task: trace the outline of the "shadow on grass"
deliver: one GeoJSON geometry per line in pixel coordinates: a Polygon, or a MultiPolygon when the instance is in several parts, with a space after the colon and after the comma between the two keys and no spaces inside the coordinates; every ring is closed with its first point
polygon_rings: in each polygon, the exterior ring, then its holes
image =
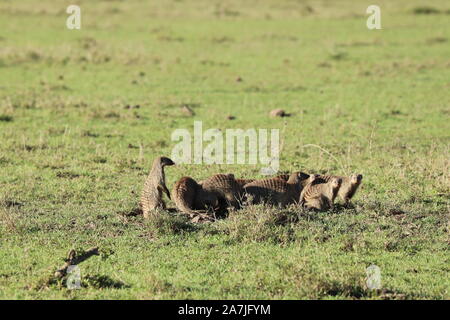
{"type": "Polygon", "coordinates": [[[13,121],[13,117],[6,115],[0,115],[0,121],[5,122],[11,122],[13,121]]]}
{"type": "MultiPolygon", "coordinates": [[[[163,211],[157,212],[146,219],[137,216],[136,221],[145,228],[145,235],[152,239],[173,235],[185,235],[198,233],[203,236],[222,234],[227,235],[230,243],[249,242],[268,242],[281,245],[286,245],[311,239],[321,243],[325,242],[333,238],[352,233],[361,233],[371,229],[379,229],[377,217],[384,216],[389,218],[382,226],[383,230],[389,230],[393,232],[399,229],[399,224],[414,231],[416,221],[423,218],[423,203],[427,201],[417,199],[411,204],[408,199],[401,201],[369,198],[346,205],[336,203],[334,209],[324,212],[319,212],[307,210],[295,205],[283,209],[264,205],[254,205],[245,207],[239,210],[230,210],[228,214],[212,223],[194,224],[186,214],[163,211]]],[[[354,246],[352,241],[344,244],[344,251],[352,251],[354,246]]],[[[123,214],[136,216],[141,214],[140,210],[136,209],[123,214]]],[[[400,231],[397,236],[403,237],[400,231]]]]}
{"type": "Polygon", "coordinates": [[[162,212],[157,214],[151,215],[144,221],[149,227],[154,236],[158,236],[172,234],[178,235],[198,231],[201,227],[200,225],[192,223],[189,221],[188,217],[180,214],[174,214],[162,212]]]}
{"type": "MultiPolygon", "coordinates": [[[[118,215],[122,216],[131,217],[142,216],[143,214],[143,212],[141,208],[137,207],[130,210],[117,212],[118,215]]],[[[164,211],[166,211],[170,213],[175,213],[178,211],[174,208],[168,208],[164,211]]]]}
{"type": "Polygon", "coordinates": [[[21,203],[15,200],[3,200],[5,201],[0,201],[0,206],[2,206],[8,208],[17,207],[19,208],[23,206],[23,203],[21,203]]]}
{"type": "Polygon", "coordinates": [[[350,298],[357,299],[371,298],[381,300],[403,300],[415,298],[424,298],[422,297],[409,295],[399,291],[391,290],[387,289],[375,290],[370,290],[360,285],[354,284],[354,285],[338,282],[340,281],[332,281],[330,282],[321,284],[322,288],[321,289],[323,296],[334,296],[332,297],[342,296],[350,298]]]}
{"type": "Polygon", "coordinates": [[[441,12],[440,10],[433,7],[424,6],[422,7],[418,7],[414,8],[412,12],[417,15],[425,15],[436,14],[440,14],[441,12]]]}
{"type": "Polygon", "coordinates": [[[128,288],[132,287],[126,284],[121,281],[115,280],[110,277],[106,275],[87,275],[83,277],[82,284],[83,287],[86,287],[98,289],[104,289],[108,288],[113,289],[121,289],[128,288]]]}

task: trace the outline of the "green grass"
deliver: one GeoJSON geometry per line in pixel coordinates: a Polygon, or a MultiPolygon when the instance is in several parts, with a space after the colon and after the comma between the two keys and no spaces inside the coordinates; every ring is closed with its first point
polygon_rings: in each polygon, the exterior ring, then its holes
{"type": "MultiPolygon", "coordinates": [[[[72,1],[0,1],[0,299],[203,299],[207,298],[296,299],[450,299],[449,211],[450,19],[448,1],[378,1],[382,11],[382,30],[369,31],[366,27],[366,1],[224,1],[77,1],[82,10],[82,29],[76,32],[65,29],[66,8],[72,1]],[[354,208],[314,214],[294,208],[279,210],[256,207],[232,213],[228,219],[205,225],[192,225],[183,217],[166,214],[145,222],[141,217],[123,215],[137,207],[138,197],[153,157],[170,154],[174,144],[169,137],[176,128],[193,128],[193,120],[203,120],[203,128],[279,128],[283,142],[281,169],[344,174],[355,172],[364,174],[363,185],[354,199],[354,208]],[[82,290],[66,290],[62,284],[39,285],[62,264],[70,248],[87,248],[98,245],[103,254],[80,264],[83,281],[82,290]],[[365,269],[373,263],[381,268],[383,290],[372,292],[365,287],[365,269]],[[270,109],[283,108],[293,116],[277,120],[268,116],[270,109]],[[180,111],[182,104],[192,104],[196,115],[190,118],[180,111]],[[324,149],[305,147],[311,143],[324,149]]],[[[169,190],[183,174],[199,180],[217,172],[232,172],[241,177],[258,177],[260,166],[238,165],[180,165],[166,169],[169,190]]]]}

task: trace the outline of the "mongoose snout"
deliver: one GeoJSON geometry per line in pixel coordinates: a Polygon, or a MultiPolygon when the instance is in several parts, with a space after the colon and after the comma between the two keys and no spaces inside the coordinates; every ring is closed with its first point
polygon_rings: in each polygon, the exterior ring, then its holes
{"type": "Polygon", "coordinates": [[[363,178],[362,174],[354,174],[351,176],[351,180],[352,184],[354,184],[361,183],[361,182],[363,178]]]}
{"type": "Polygon", "coordinates": [[[161,157],[157,158],[163,167],[164,166],[169,166],[176,165],[175,162],[173,162],[170,158],[164,157],[161,157]]]}

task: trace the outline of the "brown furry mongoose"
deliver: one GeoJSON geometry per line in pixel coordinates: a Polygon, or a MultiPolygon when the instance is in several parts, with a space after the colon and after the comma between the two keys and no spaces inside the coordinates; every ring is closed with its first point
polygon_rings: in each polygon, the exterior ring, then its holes
{"type": "Polygon", "coordinates": [[[343,200],[345,205],[348,205],[352,197],[354,196],[362,181],[363,177],[361,174],[353,174],[347,177],[341,176],[325,175],[321,175],[318,177],[328,182],[333,178],[341,178],[342,182],[338,192],[338,196],[343,200]]]}
{"type": "Polygon", "coordinates": [[[197,210],[204,210],[215,209],[218,205],[218,200],[215,194],[208,192],[204,191],[201,185],[200,185],[193,179],[189,177],[183,177],[176,182],[172,190],[172,198],[178,210],[185,213],[189,214],[190,216],[195,215],[202,213],[202,211],[197,210]]]}
{"type": "Polygon", "coordinates": [[[204,191],[212,193],[216,195],[219,201],[219,207],[220,207],[218,211],[222,212],[226,211],[230,207],[236,209],[240,208],[240,204],[242,192],[242,188],[237,182],[233,174],[216,174],[202,181],[201,185],[204,191]]]}
{"type": "Polygon", "coordinates": [[[248,201],[247,202],[252,204],[265,203],[271,205],[277,205],[283,207],[298,201],[301,190],[301,184],[303,177],[299,172],[291,173],[288,180],[286,181],[277,177],[273,178],[257,180],[245,185],[244,188],[248,201]]]}
{"type": "Polygon", "coordinates": [[[336,197],[342,182],[342,178],[333,177],[327,182],[316,175],[309,178],[310,181],[305,187],[300,194],[299,203],[303,206],[308,209],[314,209],[322,211],[334,208],[334,201],[336,197]]]}
{"type": "Polygon", "coordinates": [[[171,166],[175,164],[172,160],[166,157],[157,157],[154,161],[150,172],[145,181],[140,200],[140,204],[144,217],[148,218],[150,212],[157,209],[166,209],[165,203],[162,197],[164,191],[170,200],[170,193],[167,188],[165,183],[165,179],[164,166],[171,166]]]}

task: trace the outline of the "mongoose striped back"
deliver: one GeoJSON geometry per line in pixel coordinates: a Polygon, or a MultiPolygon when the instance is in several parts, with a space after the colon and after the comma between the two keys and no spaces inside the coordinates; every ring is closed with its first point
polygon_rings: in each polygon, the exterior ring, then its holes
{"type": "Polygon", "coordinates": [[[216,174],[202,181],[202,187],[204,191],[214,193],[222,204],[221,207],[221,211],[226,210],[226,207],[230,206],[236,209],[240,207],[239,201],[242,193],[242,189],[235,179],[233,174],[216,174]]]}
{"type": "MultiPolygon", "coordinates": [[[[298,171],[293,173],[295,173],[299,176],[300,182],[300,186],[302,190],[309,182],[308,180],[310,177],[310,175],[306,173],[298,171]]],[[[288,181],[291,174],[281,174],[283,175],[279,175],[275,178],[283,179],[281,180],[288,181]]]]}
{"type": "Polygon", "coordinates": [[[178,210],[185,213],[190,214],[195,214],[194,207],[195,199],[197,190],[201,188],[193,178],[187,177],[183,177],[176,182],[171,192],[172,198],[178,210]]]}
{"type": "Polygon", "coordinates": [[[323,182],[322,178],[313,177],[308,184],[302,191],[300,195],[300,203],[307,208],[312,209],[322,210],[326,210],[332,208],[334,201],[343,180],[339,178],[332,178],[327,182],[323,182]]]}
{"type": "Polygon", "coordinates": [[[256,180],[254,179],[235,179],[239,186],[242,188],[247,184],[252,182],[256,180]]]}
{"type": "Polygon", "coordinates": [[[168,158],[164,157],[159,157],[154,160],[151,171],[147,177],[142,191],[140,200],[140,204],[144,217],[147,218],[150,212],[156,209],[165,209],[165,203],[162,198],[162,193],[165,192],[170,199],[170,194],[167,188],[165,183],[165,179],[164,166],[168,165],[169,166],[174,165],[174,162],[168,158]]]}
{"type": "Polygon", "coordinates": [[[287,181],[289,178],[290,174],[282,174],[277,176],[274,178],[283,179],[281,180],[287,181]]]}
{"type": "Polygon", "coordinates": [[[263,202],[272,205],[279,205],[283,207],[295,202],[299,198],[300,188],[300,178],[298,173],[292,173],[287,182],[277,177],[273,178],[257,180],[245,185],[244,188],[249,203],[256,204],[263,202]]]}
{"type": "Polygon", "coordinates": [[[340,188],[339,189],[338,196],[343,200],[345,204],[348,204],[350,200],[354,195],[356,192],[362,181],[363,176],[360,174],[352,174],[351,176],[347,177],[328,175],[320,175],[319,177],[324,180],[328,182],[329,181],[333,178],[338,178],[342,179],[342,183],[340,188]]]}

